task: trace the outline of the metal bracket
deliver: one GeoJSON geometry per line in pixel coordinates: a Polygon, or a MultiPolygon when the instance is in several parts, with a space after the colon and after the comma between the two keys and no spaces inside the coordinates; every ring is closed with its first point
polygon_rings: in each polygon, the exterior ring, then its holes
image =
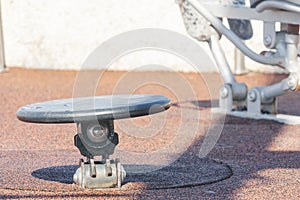
{"type": "Polygon", "coordinates": [[[255,89],[250,90],[248,94],[247,108],[247,112],[249,113],[256,114],[261,114],[261,100],[260,91],[259,93],[258,89],[254,88],[255,89]]]}
{"type": "Polygon", "coordinates": [[[95,156],[102,156],[103,159],[105,159],[114,153],[114,148],[119,144],[118,134],[114,132],[114,125],[113,121],[97,121],[93,122],[82,122],[77,124],[78,134],[74,138],[74,143],[76,147],[80,150],[81,154],[89,158],[93,158],[95,156]]]}
{"type": "Polygon", "coordinates": [[[276,35],[275,22],[266,22],[265,20],[264,25],[264,45],[268,48],[270,49],[275,48],[276,44],[276,35]]]}
{"type": "Polygon", "coordinates": [[[80,161],[80,167],[76,172],[73,177],[73,181],[78,185],[79,185],[81,189],[86,189],[84,188],[92,189],[111,188],[116,187],[121,188],[121,184],[124,180],[126,176],[126,173],[119,160],[120,159],[112,160],[107,159],[106,161],[96,162],[92,159],[88,160],[90,161],[84,162],[82,158],[80,161]]]}
{"type": "Polygon", "coordinates": [[[233,94],[231,86],[228,84],[226,84],[221,88],[219,94],[220,92],[219,106],[220,108],[227,112],[231,112],[232,111],[233,101],[233,94]]]}
{"type": "Polygon", "coordinates": [[[241,83],[233,83],[231,84],[226,84],[221,88],[219,93],[220,93],[219,105],[222,110],[227,112],[231,112],[234,110],[238,111],[245,110],[246,104],[247,91],[247,87],[245,84],[241,83]]]}
{"type": "Polygon", "coordinates": [[[112,120],[109,121],[81,122],[77,124],[78,134],[74,138],[74,143],[76,147],[80,150],[81,154],[88,158],[87,163],[80,159],[80,168],[76,172],[73,177],[74,183],[78,184],[82,189],[86,188],[91,189],[98,189],[116,187],[120,188],[122,183],[125,179],[126,173],[118,158],[114,161],[109,159],[109,156],[113,154],[115,148],[118,143],[118,135],[114,131],[114,124],[112,120]],[[102,161],[94,161],[94,156],[102,156],[102,161]]]}

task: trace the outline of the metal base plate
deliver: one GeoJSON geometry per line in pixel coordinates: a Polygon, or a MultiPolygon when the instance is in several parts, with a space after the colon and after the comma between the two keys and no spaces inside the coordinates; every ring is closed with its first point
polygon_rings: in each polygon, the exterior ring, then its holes
{"type": "Polygon", "coordinates": [[[236,117],[253,119],[258,120],[272,120],[281,123],[291,125],[299,125],[300,123],[300,116],[287,115],[283,114],[275,114],[277,115],[269,114],[258,114],[250,113],[243,111],[238,111],[226,112],[222,109],[218,108],[213,108],[212,111],[214,113],[221,113],[232,116],[236,117]]]}

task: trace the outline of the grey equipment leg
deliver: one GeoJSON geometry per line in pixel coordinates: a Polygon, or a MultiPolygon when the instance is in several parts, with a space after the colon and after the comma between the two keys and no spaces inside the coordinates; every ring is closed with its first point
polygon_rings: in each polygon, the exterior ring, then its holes
{"type": "Polygon", "coordinates": [[[227,112],[231,112],[234,109],[239,110],[243,110],[246,105],[247,93],[247,86],[243,83],[237,83],[232,73],[221,46],[218,38],[214,36],[211,36],[211,38],[208,42],[212,53],[215,59],[215,61],[222,77],[225,83],[223,87],[220,90],[220,95],[219,104],[221,109],[227,112]]]}

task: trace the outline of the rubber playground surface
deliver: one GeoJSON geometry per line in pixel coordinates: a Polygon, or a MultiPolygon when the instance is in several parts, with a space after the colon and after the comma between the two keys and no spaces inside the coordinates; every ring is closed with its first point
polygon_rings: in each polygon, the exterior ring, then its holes
{"type": "MultiPolygon", "coordinates": [[[[1,95],[0,126],[0,198],[11,199],[113,199],[300,199],[300,125],[285,125],[272,121],[244,119],[227,116],[212,115],[210,108],[217,103],[216,95],[220,84],[220,77],[216,74],[177,73],[171,72],[104,72],[98,83],[94,95],[104,95],[134,93],[141,94],[156,94],[168,96],[172,101],[172,107],[166,112],[148,117],[116,121],[116,130],[120,138],[120,143],[117,147],[116,155],[129,173],[121,189],[89,190],[82,190],[72,183],[72,177],[78,166],[78,161],[82,157],[73,143],[73,138],[76,133],[75,124],[58,124],[48,125],[23,123],[16,118],[16,112],[19,107],[33,103],[74,97],[74,87],[78,80],[76,71],[33,70],[12,68],[7,72],[0,74],[1,95]],[[205,157],[199,156],[209,139],[216,142],[205,157]],[[215,81],[214,86],[206,87],[215,81]],[[142,166],[145,173],[139,172],[142,166]]],[[[278,99],[279,113],[300,115],[300,93],[291,93],[278,99]]],[[[285,75],[272,75],[250,73],[236,78],[240,81],[245,81],[248,86],[268,85],[281,80],[285,75]]],[[[85,85],[82,86],[83,93],[85,85]]]]}

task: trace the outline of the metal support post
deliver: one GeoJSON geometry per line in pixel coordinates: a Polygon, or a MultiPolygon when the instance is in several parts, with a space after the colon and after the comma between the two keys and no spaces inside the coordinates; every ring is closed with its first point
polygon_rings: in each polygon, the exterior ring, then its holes
{"type": "Polygon", "coordinates": [[[210,40],[209,41],[209,45],[212,53],[214,57],[218,68],[225,83],[235,83],[236,81],[233,74],[232,73],[230,68],[223,51],[219,41],[219,38],[215,36],[211,36],[210,40]]]}

